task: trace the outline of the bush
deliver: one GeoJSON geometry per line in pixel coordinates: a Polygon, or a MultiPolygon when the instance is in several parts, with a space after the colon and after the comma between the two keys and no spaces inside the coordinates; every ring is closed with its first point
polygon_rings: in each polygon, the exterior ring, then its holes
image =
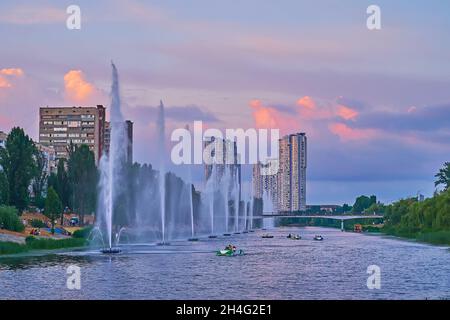
{"type": "Polygon", "coordinates": [[[0,255],[3,254],[11,254],[20,253],[28,251],[28,248],[24,245],[12,242],[0,242],[0,255]]]}
{"type": "Polygon", "coordinates": [[[450,231],[438,231],[436,232],[429,232],[420,234],[416,237],[418,241],[426,242],[434,244],[443,244],[450,245],[450,231]]]}
{"type": "Polygon", "coordinates": [[[3,225],[3,228],[9,230],[18,232],[22,232],[25,228],[18,215],[18,211],[15,207],[7,206],[0,206],[0,225],[3,225]]]}
{"type": "Polygon", "coordinates": [[[71,247],[80,247],[86,245],[86,239],[79,239],[71,238],[58,240],[52,239],[38,239],[32,236],[26,237],[26,244],[29,249],[57,249],[71,247]]]}
{"type": "Polygon", "coordinates": [[[86,227],[81,229],[74,231],[73,233],[73,237],[76,238],[80,238],[87,239],[93,228],[94,227],[86,227]]]}
{"type": "Polygon", "coordinates": [[[35,228],[45,228],[48,226],[45,223],[40,220],[36,219],[32,219],[31,224],[32,227],[35,228]]]}

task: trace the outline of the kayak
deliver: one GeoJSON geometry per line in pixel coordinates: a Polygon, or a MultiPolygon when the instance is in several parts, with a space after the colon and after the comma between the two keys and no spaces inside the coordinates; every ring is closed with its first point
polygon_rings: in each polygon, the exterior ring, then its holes
{"type": "Polygon", "coordinates": [[[244,251],[240,249],[235,251],[231,250],[218,250],[216,253],[217,256],[240,256],[244,255],[244,251]]]}

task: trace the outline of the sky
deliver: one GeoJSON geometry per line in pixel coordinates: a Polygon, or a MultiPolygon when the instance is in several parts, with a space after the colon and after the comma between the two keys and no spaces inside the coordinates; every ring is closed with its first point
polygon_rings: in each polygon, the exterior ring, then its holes
{"type": "MultiPolygon", "coordinates": [[[[450,1],[340,1],[336,0],[302,1],[298,0],[238,1],[199,0],[183,1],[165,0],[155,1],[0,1],[0,130],[7,132],[14,126],[22,127],[37,141],[39,106],[110,104],[111,60],[118,66],[124,116],[134,122],[134,160],[141,162],[156,162],[156,109],[161,99],[166,107],[167,133],[200,119],[208,128],[279,128],[282,134],[306,131],[308,139],[307,204],[353,203],[356,196],[363,194],[376,194],[381,201],[389,202],[420,193],[431,196],[434,190],[434,175],[445,161],[450,161],[450,1]],[[81,8],[81,30],[68,30],[66,8],[74,3],[81,8]],[[374,3],[381,8],[381,30],[368,30],[366,8],[374,3]]],[[[202,169],[198,166],[192,171],[196,181],[201,181],[202,169]]],[[[174,171],[184,177],[187,171],[173,166],[174,171]]],[[[248,181],[251,170],[246,168],[244,177],[248,181]]]]}

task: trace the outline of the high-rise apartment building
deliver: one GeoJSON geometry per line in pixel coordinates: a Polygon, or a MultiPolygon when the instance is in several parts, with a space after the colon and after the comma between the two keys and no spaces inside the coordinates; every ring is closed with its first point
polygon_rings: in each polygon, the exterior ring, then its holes
{"type": "Polygon", "coordinates": [[[270,160],[265,163],[259,162],[253,166],[253,173],[252,177],[253,181],[253,197],[264,200],[264,204],[264,208],[270,208],[270,210],[278,211],[279,206],[278,189],[278,181],[279,175],[273,172],[270,161],[274,161],[278,161],[278,159],[266,159],[270,160]],[[272,203],[270,204],[265,203],[265,201],[269,201],[272,203]]]}
{"type": "Polygon", "coordinates": [[[79,145],[85,144],[94,152],[96,164],[103,153],[105,125],[105,108],[101,105],[89,107],[40,107],[39,143],[44,146],[52,146],[55,150],[56,158],[68,158],[68,148],[70,144],[79,145]]]}
{"type": "Polygon", "coordinates": [[[204,169],[205,175],[205,182],[209,180],[214,171],[216,184],[220,182],[225,173],[229,174],[233,182],[238,184],[239,200],[241,196],[241,167],[240,154],[237,153],[237,146],[236,141],[233,141],[225,139],[218,139],[214,137],[207,137],[204,141],[204,150],[206,150],[204,159],[205,163],[204,169]]]}
{"type": "Polygon", "coordinates": [[[306,211],[306,186],[307,146],[307,139],[304,133],[295,134],[289,135],[290,153],[290,188],[291,192],[290,207],[290,211],[306,211]]]}
{"type": "MultiPolygon", "coordinates": [[[[125,123],[126,141],[127,145],[126,147],[127,153],[126,151],[127,162],[132,163],[133,161],[133,122],[129,120],[126,120],[125,123]]],[[[105,122],[104,143],[104,150],[105,154],[109,154],[111,137],[111,123],[107,121],[105,122]]]]}
{"type": "Polygon", "coordinates": [[[253,170],[253,191],[255,197],[267,200],[271,199],[274,210],[285,212],[306,211],[306,179],[307,157],[307,138],[305,133],[297,133],[285,136],[279,140],[278,171],[276,174],[262,174],[263,169],[268,164],[255,164],[253,170]],[[264,197],[265,193],[270,197],[264,197]]]}

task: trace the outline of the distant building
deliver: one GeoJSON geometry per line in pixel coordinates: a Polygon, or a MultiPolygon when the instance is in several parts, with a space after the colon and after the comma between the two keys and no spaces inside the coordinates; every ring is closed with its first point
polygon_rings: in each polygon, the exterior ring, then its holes
{"type": "Polygon", "coordinates": [[[0,131],[0,149],[1,147],[5,148],[6,142],[8,135],[9,134],[7,134],[2,131],[0,131]]]}
{"type": "Polygon", "coordinates": [[[209,150],[212,152],[207,152],[204,159],[205,163],[204,169],[205,175],[205,182],[208,181],[215,170],[215,181],[218,182],[222,179],[227,169],[229,173],[234,182],[238,183],[239,193],[239,201],[241,197],[241,171],[240,156],[237,152],[237,146],[236,141],[232,141],[224,139],[219,140],[214,137],[206,137],[204,141],[204,150],[209,150]]]}
{"type": "Polygon", "coordinates": [[[298,133],[296,134],[289,135],[290,147],[290,166],[291,172],[290,177],[291,199],[291,206],[290,211],[306,211],[306,177],[307,155],[307,139],[305,133],[298,133]]]}
{"type": "Polygon", "coordinates": [[[340,205],[330,205],[324,204],[326,205],[308,205],[306,206],[306,210],[311,211],[314,213],[326,213],[333,214],[337,212],[341,207],[340,205]]]}
{"type": "Polygon", "coordinates": [[[38,150],[43,153],[45,160],[45,164],[44,169],[46,172],[48,176],[52,173],[56,173],[57,169],[57,165],[56,154],[55,149],[51,146],[47,146],[37,143],[35,144],[38,150]]]}
{"type": "Polygon", "coordinates": [[[39,137],[39,143],[44,146],[49,146],[53,147],[57,158],[68,158],[68,148],[71,143],[75,145],[88,145],[90,150],[94,152],[96,164],[103,153],[105,125],[105,108],[101,105],[94,106],[80,107],[40,107],[39,137]]]}
{"type": "MultiPolygon", "coordinates": [[[[273,206],[265,206],[271,208],[275,211],[278,211],[279,202],[278,199],[278,174],[267,174],[269,163],[263,163],[259,162],[253,166],[253,173],[252,177],[253,183],[253,197],[267,201],[271,201],[273,206]]],[[[271,158],[266,160],[272,160],[271,158]]]]}
{"type": "Polygon", "coordinates": [[[254,165],[253,172],[253,188],[254,196],[262,199],[265,192],[269,194],[275,210],[282,212],[306,211],[306,179],[307,157],[307,138],[305,133],[298,133],[285,136],[279,140],[278,171],[275,175],[262,175],[261,171],[264,165],[260,163],[254,165]]]}
{"type": "MultiPolygon", "coordinates": [[[[127,139],[127,147],[126,145],[127,152],[126,154],[127,158],[127,162],[132,163],[133,161],[133,122],[129,120],[125,120],[125,124],[127,139]]],[[[104,153],[108,155],[109,155],[111,136],[111,123],[107,121],[105,122],[104,143],[104,153]]]]}

